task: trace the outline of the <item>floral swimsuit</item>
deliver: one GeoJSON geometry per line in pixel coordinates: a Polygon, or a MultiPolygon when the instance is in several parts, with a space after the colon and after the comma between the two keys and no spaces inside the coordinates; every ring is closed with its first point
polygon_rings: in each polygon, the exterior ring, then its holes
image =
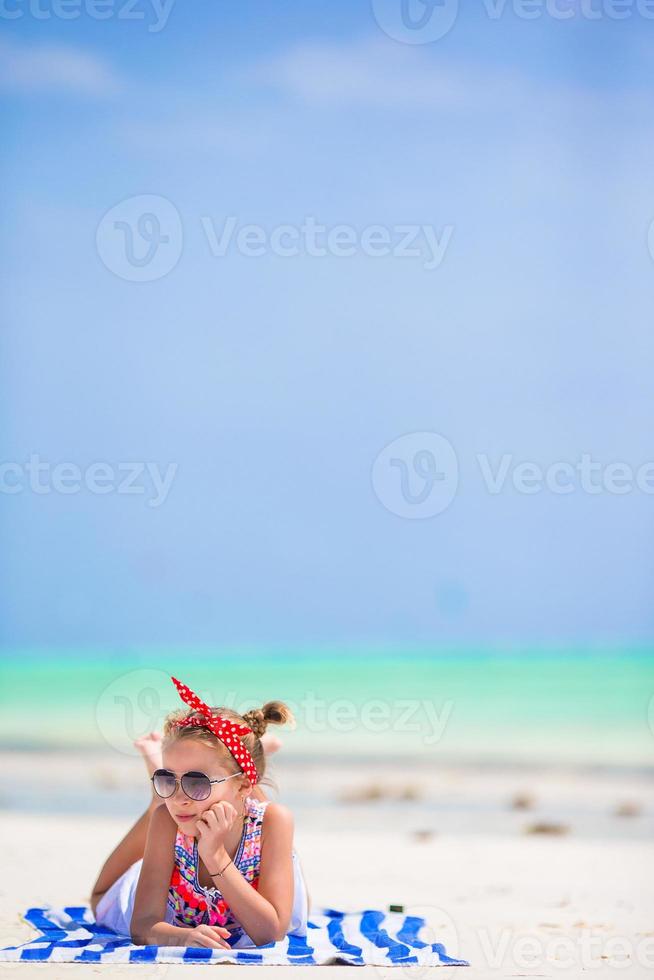
{"type": "MultiPolygon", "coordinates": [[[[191,927],[202,924],[218,925],[238,931],[240,927],[231,910],[216,887],[205,888],[198,880],[198,859],[197,838],[184,834],[178,829],[175,844],[175,864],[171,878],[167,902],[169,916],[175,925],[191,927]]],[[[233,863],[253,888],[258,889],[263,815],[269,800],[260,801],[254,798],[246,798],[245,805],[243,833],[233,863]]]]}

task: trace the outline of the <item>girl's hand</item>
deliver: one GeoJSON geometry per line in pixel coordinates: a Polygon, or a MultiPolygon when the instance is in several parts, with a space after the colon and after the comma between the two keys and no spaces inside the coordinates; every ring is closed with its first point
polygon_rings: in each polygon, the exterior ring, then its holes
{"type": "Polygon", "coordinates": [[[230,931],[223,927],[211,926],[207,924],[202,924],[188,929],[188,935],[184,946],[196,946],[214,948],[231,948],[223,937],[230,936],[230,931]]]}
{"type": "Polygon", "coordinates": [[[204,812],[197,822],[196,827],[198,834],[198,852],[203,862],[209,871],[221,870],[214,866],[219,854],[224,848],[224,842],[227,835],[238,819],[238,814],[233,805],[226,801],[221,801],[214,804],[204,812]]]}

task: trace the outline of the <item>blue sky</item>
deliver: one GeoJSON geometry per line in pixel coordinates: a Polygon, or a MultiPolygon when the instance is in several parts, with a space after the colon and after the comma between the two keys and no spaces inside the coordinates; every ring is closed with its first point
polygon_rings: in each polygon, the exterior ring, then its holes
{"type": "MultiPolygon", "coordinates": [[[[125,20],[117,1],[108,20],[95,21],[82,2],[75,19],[33,14],[54,9],[44,0],[3,21],[0,46],[5,148],[2,176],[5,195],[0,457],[23,488],[1,493],[0,642],[5,647],[210,643],[361,643],[648,642],[654,631],[651,536],[653,495],[634,486],[627,492],[521,492],[510,475],[499,493],[489,493],[478,457],[499,465],[576,463],[587,453],[604,468],[622,462],[634,473],[652,458],[652,303],[654,263],[647,244],[654,203],[651,108],[654,23],[633,9],[626,19],[587,17],[577,5],[570,20],[519,18],[510,3],[492,18],[483,4],[463,4],[449,32],[433,42],[405,44],[379,27],[394,3],[173,3],[164,29],[152,32],[153,6],[135,5],[140,20],[125,20]],[[398,438],[436,432],[452,445],[458,464],[457,488],[446,510],[423,518],[397,514],[397,463],[376,487],[371,475],[377,455],[398,438]],[[179,218],[174,268],[149,282],[103,253],[111,208],[148,196],[166,200],[179,218]],[[34,493],[19,470],[34,453],[48,465],[172,464],[176,472],[164,502],[151,507],[152,493],[34,493]],[[288,225],[303,243],[295,256],[212,251],[206,228],[220,234],[227,219],[265,234],[288,225]],[[365,254],[360,236],[379,225],[396,245],[401,227],[429,227],[446,246],[438,267],[425,268],[425,241],[419,256],[365,254]],[[309,255],[301,231],[308,217],[327,228],[345,225],[358,242],[352,255],[309,255]]],[[[415,497],[423,487],[411,438],[400,445],[415,497]]]]}

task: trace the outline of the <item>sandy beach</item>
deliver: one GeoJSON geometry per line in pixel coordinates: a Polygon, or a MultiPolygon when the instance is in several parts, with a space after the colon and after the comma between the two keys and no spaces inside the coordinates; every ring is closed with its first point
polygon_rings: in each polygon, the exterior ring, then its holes
{"type": "MultiPolygon", "coordinates": [[[[654,967],[654,845],[650,844],[654,794],[646,775],[606,773],[481,771],[460,769],[412,768],[410,775],[400,766],[369,762],[364,779],[360,768],[346,762],[316,768],[280,755],[272,768],[280,793],[272,795],[292,805],[296,819],[296,845],[305,870],[313,905],[348,909],[385,908],[394,903],[426,918],[434,941],[444,941],[448,952],[469,960],[471,968],[422,968],[321,967],[335,973],[464,975],[470,978],[578,977],[589,970],[594,977],[646,977],[654,967]]],[[[87,904],[91,883],[102,861],[139,812],[139,802],[148,800],[138,760],[118,756],[7,753],[0,759],[9,784],[19,787],[13,797],[3,796],[0,827],[5,842],[4,873],[0,881],[0,939],[3,946],[24,941],[34,934],[19,914],[32,905],[87,904]],[[41,773],[41,813],[35,802],[27,812],[16,804],[28,765],[41,773]],[[91,784],[85,803],[72,792],[84,774],[91,784]]],[[[55,976],[136,973],[169,978],[188,974],[189,966],[8,965],[4,968],[29,976],[47,971],[55,976]]],[[[293,974],[315,971],[316,967],[293,967],[293,974]]],[[[239,967],[252,974],[261,968],[239,967]]]]}

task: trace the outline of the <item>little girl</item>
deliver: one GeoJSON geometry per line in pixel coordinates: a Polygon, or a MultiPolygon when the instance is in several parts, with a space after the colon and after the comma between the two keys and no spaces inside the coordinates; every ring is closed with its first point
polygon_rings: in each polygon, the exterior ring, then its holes
{"type": "Polygon", "coordinates": [[[267,799],[259,785],[266,769],[262,737],[269,723],[282,724],[293,719],[285,704],[276,700],[241,716],[227,708],[209,708],[188,687],[171,678],[188,709],[174,712],[166,717],[160,759],[156,735],[137,743],[146,758],[154,792],[152,804],[106,861],[92,891],[91,906],[98,923],[130,937],[135,944],[226,948],[265,945],[289,934],[306,935],[309,898],[298,857],[293,845],[293,817],[288,809],[267,799]]]}

